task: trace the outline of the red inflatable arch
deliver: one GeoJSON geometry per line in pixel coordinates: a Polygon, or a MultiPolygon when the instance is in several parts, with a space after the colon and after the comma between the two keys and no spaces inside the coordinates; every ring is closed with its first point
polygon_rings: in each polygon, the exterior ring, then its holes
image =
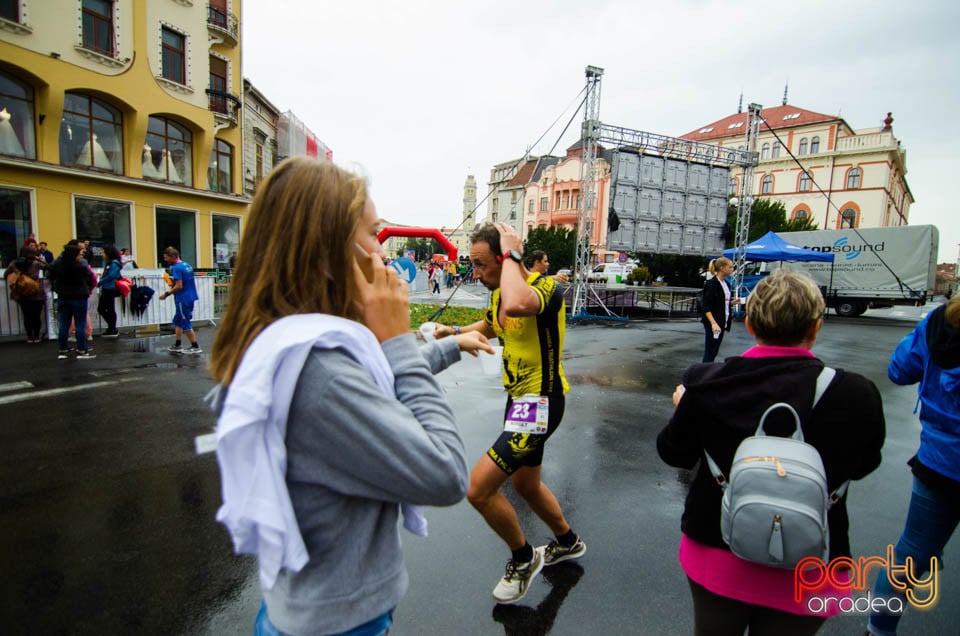
{"type": "Polygon", "coordinates": [[[447,250],[447,261],[457,261],[458,255],[458,251],[455,245],[438,229],[407,227],[385,227],[377,235],[378,240],[382,243],[393,236],[419,238],[421,237],[434,239],[447,250]]]}

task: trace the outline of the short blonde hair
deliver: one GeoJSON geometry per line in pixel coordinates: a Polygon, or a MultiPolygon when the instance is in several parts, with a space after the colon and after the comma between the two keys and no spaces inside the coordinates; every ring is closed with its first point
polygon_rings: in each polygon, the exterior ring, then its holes
{"type": "Polygon", "coordinates": [[[945,314],[945,318],[949,324],[956,328],[960,328],[960,293],[955,293],[953,295],[946,305],[945,314]]]}
{"type": "Polygon", "coordinates": [[[794,346],[800,344],[808,335],[817,322],[823,316],[825,305],[821,291],[810,277],[805,274],[781,269],[763,278],[748,297],[746,311],[747,319],[758,340],[762,340],[768,344],[783,346],[794,346]]]}

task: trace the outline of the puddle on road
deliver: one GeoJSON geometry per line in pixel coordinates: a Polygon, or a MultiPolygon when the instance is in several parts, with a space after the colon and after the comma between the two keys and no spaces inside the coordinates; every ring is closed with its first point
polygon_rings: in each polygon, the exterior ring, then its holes
{"type": "Polygon", "coordinates": [[[585,375],[567,374],[568,382],[572,385],[579,385],[590,384],[598,386],[621,388],[639,390],[646,390],[650,388],[650,384],[644,378],[640,377],[585,375]]]}

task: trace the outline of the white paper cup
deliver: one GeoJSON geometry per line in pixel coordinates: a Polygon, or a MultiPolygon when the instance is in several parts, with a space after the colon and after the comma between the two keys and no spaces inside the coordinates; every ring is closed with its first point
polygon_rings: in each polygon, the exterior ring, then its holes
{"type": "Polygon", "coordinates": [[[419,326],[419,331],[424,341],[429,342],[435,340],[435,331],[438,323],[432,322],[425,322],[419,326]]]}
{"type": "Polygon", "coordinates": [[[503,346],[493,346],[494,354],[490,354],[484,351],[479,351],[478,356],[482,372],[486,375],[502,375],[503,363],[502,358],[503,346]]]}

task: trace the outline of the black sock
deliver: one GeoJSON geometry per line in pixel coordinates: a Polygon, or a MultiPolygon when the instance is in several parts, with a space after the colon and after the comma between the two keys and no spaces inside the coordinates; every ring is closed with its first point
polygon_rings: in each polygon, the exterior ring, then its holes
{"type": "Polygon", "coordinates": [[[518,549],[512,551],[512,557],[515,562],[522,563],[530,562],[533,558],[533,548],[529,543],[525,543],[525,545],[518,549]]]}
{"type": "Polygon", "coordinates": [[[570,547],[574,545],[578,539],[578,537],[571,528],[568,532],[562,535],[556,536],[557,541],[561,546],[566,547],[570,547]]]}
{"type": "Polygon", "coordinates": [[[199,348],[199,346],[198,342],[195,342],[191,344],[191,348],[199,348]]]}
{"type": "Polygon", "coordinates": [[[181,342],[180,340],[176,340],[174,344],[175,347],[179,347],[181,346],[181,342]]]}

